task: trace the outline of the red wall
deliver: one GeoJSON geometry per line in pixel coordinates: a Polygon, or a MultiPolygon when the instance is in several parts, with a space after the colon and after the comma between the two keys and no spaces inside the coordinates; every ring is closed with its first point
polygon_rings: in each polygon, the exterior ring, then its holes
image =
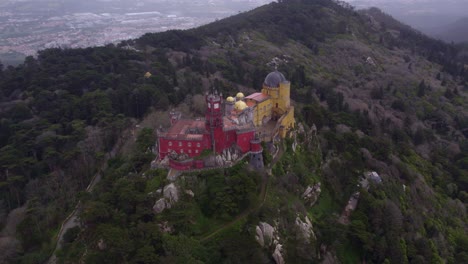
{"type": "Polygon", "coordinates": [[[249,131],[251,132],[238,133],[237,136],[237,144],[241,149],[243,153],[250,151],[250,141],[254,138],[255,132],[256,131],[249,131]]]}
{"type": "Polygon", "coordinates": [[[258,152],[262,151],[262,147],[260,141],[261,140],[257,140],[255,139],[251,141],[251,151],[254,152],[258,152]]]}
{"type": "Polygon", "coordinates": [[[170,160],[169,163],[170,167],[177,170],[188,170],[192,168],[194,163],[193,160],[183,161],[182,162],[178,161],[170,160]]]}
{"type": "Polygon", "coordinates": [[[175,153],[181,154],[182,152],[187,154],[191,157],[199,156],[203,150],[207,149],[211,149],[211,145],[209,135],[204,135],[202,140],[181,140],[173,139],[159,138],[159,143],[160,159],[164,159],[169,153],[169,149],[177,152],[175,153]],[[170,141],[173,144],[170,147],[170,141]],[[199,143],[199,148],[198,146],[199,143]]]}

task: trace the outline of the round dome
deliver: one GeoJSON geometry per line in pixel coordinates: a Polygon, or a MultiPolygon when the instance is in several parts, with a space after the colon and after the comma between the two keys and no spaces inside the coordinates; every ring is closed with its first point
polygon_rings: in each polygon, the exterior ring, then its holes
{"type": "Polygon", "coordinates": [[[230,96],[228,97],[227,97],[226,101],[229,102],[233,102],[236,100],[232,97],[230,96]]]}
{"type": "Polygon", "coordinates": [[[286,82],[287,81],[283,74],[277,71],[275,71],[268,74],[265,79],[264,84],[265,85],[269,87],[275,87],[275,88],[280,86],[280,83],[286,82]]]}
{"type": "Polygon", "coordinates": [[[236,97],[240,99],[243,99],[244,98],[244,94],[242,92],[238,92],[240,93],[237,93],[236,97]]]}
{"type": "Polygon", "coordinates": [[[247,108],[248,107],[246,103],[242,101],[239,101],[235,103],[235,109],[239,111],[241,111],[247,108]]]}

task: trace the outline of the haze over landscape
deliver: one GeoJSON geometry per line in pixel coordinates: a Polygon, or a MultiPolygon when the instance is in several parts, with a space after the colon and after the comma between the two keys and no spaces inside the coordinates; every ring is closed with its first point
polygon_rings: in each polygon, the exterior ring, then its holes
{"type": "Polygon", "coordinates": [[[372,7],[376,7],[393,16],[400,21],[405,23],[429,35],[448,41],[453,41],[457,42],[464,41],[468,41],[468,24],[466,23],[468,18],[468,1],[462,0],[374,0],[346,0],[358,9],[372,7]]]}
{"type": "MultiPolygon", "coordinates": [[[[68,48],[79,47],[98,46],[138,37],[148,32],[157,32],[172,29],[188,29],[271,2],[271,0],[202,0],[196,1],[180,0],[176,1],[162,0],[89,0],[84,4],[78,1],[68,0],[8,0],[0,3],[0,60],[7,64],[18,64],[27,56],[36,54],[37,50],[54,47],[64,47],[68,48]]],[[[467,41],[468,35],[463,19],[468,9],[468,2],[461,0],[444,1],[428,0],[347,0],[358,9],[373,7],[377,7],[419,30],[429,35],[449,41],[467,41]]]]}
{"type": "Polygon", "coordinates": [[[121,40],[136,38],[148,32],[157,32],[172,29],[188,29],[220,19],[265,4],[269,0],[203,0],[199,1],[181,0],[90,0],[85,2],[70,0],[8,0],[0,2],[0,60],[6,63],[16,64],[22,61],[25,56],[35,55],[37,50],[55,47],[74,48],[78,47],[99,46],[111,43],[115,43],[121,40]]]}

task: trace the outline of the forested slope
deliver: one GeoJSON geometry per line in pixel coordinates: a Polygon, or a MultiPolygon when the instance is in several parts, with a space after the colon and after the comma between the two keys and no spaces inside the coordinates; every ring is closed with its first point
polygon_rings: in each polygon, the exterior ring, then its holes
{"type": "MultiPolygon", "coordinates": [[[[272,4],[189,31],[174,31],[152,34],[114,46],[73,50],[52,49],[41,52],[37,59],[29,58],[20,67],[3,69],[1,73],[0,184],[2,191],[0,210],[7,212],[26,203],[29,213],[17,229],[22,248],[11,257],[18,262],[35,263],[45,261],[51,252],[54,231],[76,202],[99,163],[99,158],[117,142],[121,132],[130,125],[132,118],[140,119],[151,110],[164,110],[176,106],[195,115],[203,113],[202,93],[213,86],[227,95],[259,90],[266,74],[276,67],[292,82],[292,97],[296,105],[297,120],[306,127],[296,137],[283,143],[285,153],[273,167],[265,202],[260,208],[212,241],[201,243],[200,239],[256,203],[260,179],[242,166],[229,170],[186,175],[179,188],[194,191],[195,199],[184,194],[177,206],[158,215],[151,210],[156,198],[150,194],[167,184],[164,172],[147,170],[152,154],[146,151],[152,146],[151,130],[142,137],[131,155],[112,160],[103,182],[93,194],[80,196],[86,209],[81,217],[85,225],[70,235],[60,259],[73,262],[86,258],[89,263],[105,262],[166,263],[198,261],[209,263],[254,261],[259,264],[272,262],[271,248],[261,248],[255,241],[255,226],[261,221],[275,226],[284,245],[284,258],[291,263],[319,262],[325,258],[346,263],[366,262],[415,263],[462,263],[468,261],[466,215],[468,176],[467,54],[462,46],[449,45],[422,35],[376,9],[358,12],[344,4],[326,0],[305,1],[291,0],[272,4]],[[311,218],[314,228],[314,239],[303,241],[295,227],[296,216],[311,218]],[[337,221],[349,197],[359,190],[361,194],[358,206],[346,225],[337,221]],[[356,187],[363,173],[370,170],[378,171],[384,184],[372,186],[367,190],[356,187]],[[319,182],[323,188],[317,202],[312,208],[300,197],[306,188],[319,182]],[[153,74],[150,78],[143,77],[147,70],[153,74]],[[317,137],[310,131],[316,125],[317,137]],[[302,147],[292,149],[294,141],[302,147]]],[[[272,161],[266,152],[265,161],[272,161]]]]}

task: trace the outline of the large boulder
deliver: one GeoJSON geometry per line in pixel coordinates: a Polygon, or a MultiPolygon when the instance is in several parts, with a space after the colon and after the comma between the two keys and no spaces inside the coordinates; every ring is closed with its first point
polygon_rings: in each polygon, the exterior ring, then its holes
{"type": "Polygon", "coordinates": [[[273,227],[267,223],[263,222],[260,222],[258,226],[256,228],[256,235],[255,237],[258,243],[263,247],[268,247],[272,245],[274,236],[274,231],[275,231],[273,227]]]}
{"type": "Polygon", "coordinates": [[[153,211],[158,214],[165,210],[166,208],[166,202],[164,198],[162,198],[158,200],[153,207],[153,211]]]}
{"type": "Polygon", "coordinates": [[[276,263],[277,264],[283,264],[285,263],[284,259],[282,255],[282,246],[281,244],[277,244],[273,253],[272,256],[276,263]]]}
{"type": "Polygon", "coordinates": [[[171,184],[165,186],[163,189],[162,193],[163,197],[156,201],[156,202],[153,207],[153,211],[158,214],[165,210],[166,209],[170,209],[174,204],[178,202],[179,198],[179,192],[175,184],[171,182],[171,184]]]}
{"type": "Polygon", "coordinates": [[[172,183],[164,187],[163,194],[164,198],[172,205],[179,201],[179,193],[177,188],[174,183],[172,183]]]}
{"type": "Polygon", "coordinates": [[[225,162],[222,157],[221,155],[217,155],[216,158],[216,165],[219,166],[223,166],[225,162]]]}
{"type": "Polygon", "coordinates": [[[298,232],[297,236],[305,242],[309,244],[311,239],[316,239],[316,237],[313,230],[313,226],[308,216],[306,216],[304,222],[298,215],[296,218],[295,223],[297,227],[298,232]]]}
{"type": "Polygon", "coordinates": [[[317,201],[321,192],[321,184],[320,182],[312,186],[308,186],[302,196],[303,198],[306,202],[308,204],[311,206],[313,206],[317,201]]]}

